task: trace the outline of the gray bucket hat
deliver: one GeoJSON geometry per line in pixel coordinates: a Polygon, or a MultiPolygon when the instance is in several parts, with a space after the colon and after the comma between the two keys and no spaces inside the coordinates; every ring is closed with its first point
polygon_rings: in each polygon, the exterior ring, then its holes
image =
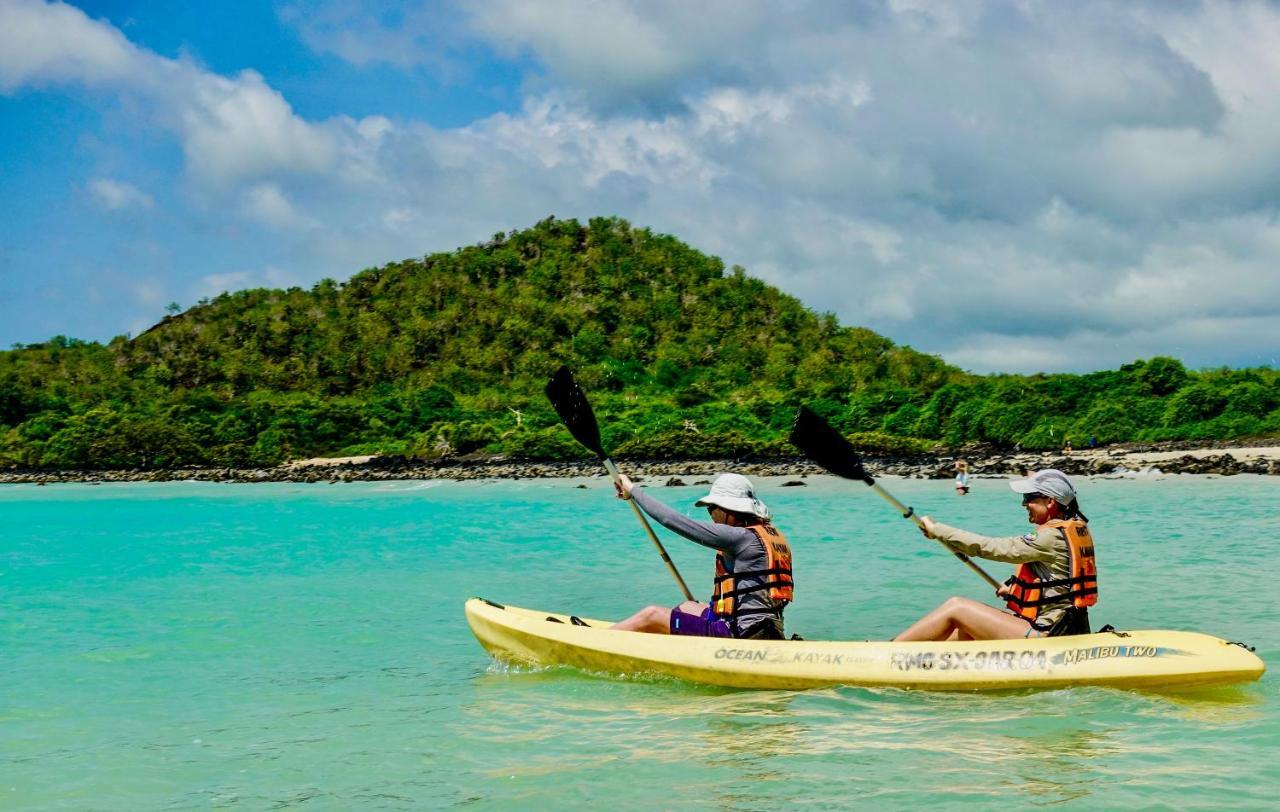
{"type": "Polygon", "coordinates": [[[1009,483],[1012,490],[1020,494],[1040,493],[1052,498],[1066,508],[1077,499],[1076,490],[1066,475],[1057,469],[1044,469],[1034,473],[1029,477],[1013,480],[1009,483]]]}
{"type": "Polygon", "coordinates": [[[754,488],[749,479],[739,474],[727,473],[718,476],[711,485],[710,492],[695,503],[698,507],[713,505],[738,513],[752,514],[763,519],[769,519],[771,514],[764,503],[755,497],[754,488]]]}

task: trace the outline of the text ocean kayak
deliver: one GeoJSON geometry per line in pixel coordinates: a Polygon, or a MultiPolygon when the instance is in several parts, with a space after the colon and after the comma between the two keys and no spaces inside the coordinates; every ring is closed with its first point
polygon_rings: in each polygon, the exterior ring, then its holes
{"type": "Polygon", "coordinates": [[[626,674],[660,674],[718,686],[766,689],[801,689],[835,685],[884,686],[938,690],[987,690],[1098,685],[1129,688],[1167,688],[1229,684],[1259,679],[1266,669],[1261,659],[1240,645],[1201,633],[1151,630],[1100,633],[1065,637],[993,641],[919,642],[762,641],[671,636],[608,630],[606,621],[585,619],[586,626],[574,624],[569,616],[502,605],[476,598],[465,602],[466,618],[476,638],[496,659],[519,664],[572,666],[592,671],[626,674]]]}

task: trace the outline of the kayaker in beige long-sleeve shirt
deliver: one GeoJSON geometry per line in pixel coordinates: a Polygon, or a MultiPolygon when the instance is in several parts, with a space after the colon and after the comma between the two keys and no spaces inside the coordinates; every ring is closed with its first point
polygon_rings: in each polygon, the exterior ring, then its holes
{"type": "Polygon", "coordinates": [[[1005,537],[982,536],[922,517],[922,532],[970,556],[1024,565],[996,594],[1009,600],[1007,611],[961,597],[953,597],[909,627],[894,640],[1003,639],[1083,633],[1089,632],[1087,607],[1097,602],[1097,580],[1093,541],[1085,517],[1080,512],[1074,487],[1063,472],[1047,469],[1010,483],[1012,490],[1023,494],[1022,502],[1035,529],[1026,535],[1005,537]]]}

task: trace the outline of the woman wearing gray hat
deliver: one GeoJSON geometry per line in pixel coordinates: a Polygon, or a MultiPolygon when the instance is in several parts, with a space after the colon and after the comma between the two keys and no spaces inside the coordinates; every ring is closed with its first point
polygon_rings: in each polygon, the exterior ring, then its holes
{"type": "Polygon", "coordinates": [[[716,572],[711,603],[687,601],[674,608],[652,604],[611,628],[622,630],[697,636],[778,639],[783,637],[783,609],[793,599],[794,587],[791,566],[791,550],[785,537],[772,525],[768,508],[756,497],[750,480],[737,474],[720,474],[713,483],[709,493],[694,504],[708,508],[712,522],[693,520],[653,499],[623,475],[617,481],[618,498],[633,499],[648,515],[677,534],[716,551],[716,572]]]}
{"type": "Polygon", "coordinates": [[[896,641],[967,639],[998,639],[1089,633],[1088,608],[1097,602],[1097,574],[1093,540],[1085,517],[1080,511],[1074,487],[1062,471],[1046,469],[1009,483],[1014,492],[1023,494],[1022,503],[1035,530],[1019,537],[988,537],[957,529],[922,516],[922,532],[970,556],[1020,564],[1019,569],[996,594],[1007,599],[1007,612],[963,597],[952,597],[897,636],[896,641]]]}

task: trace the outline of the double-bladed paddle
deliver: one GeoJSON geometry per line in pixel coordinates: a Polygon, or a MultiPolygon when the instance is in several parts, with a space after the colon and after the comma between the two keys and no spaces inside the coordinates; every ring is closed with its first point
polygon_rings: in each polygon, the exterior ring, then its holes
{"type": "MultiPolygon", "coordinates": [[[[882,487],[875,480],[864,468],[860,457],[846,438],[833,428],[822,418],[807,407],[801,406],[794,423],[790,439],[810,460],[831,473],[842,478],[863,481],[888,502],[905,518],[911,520],[922,528],[924,524],[911,507],[905,506],[882,487]]],[[[1002,586],[966,555],[942,542],[944,546],[998,591],[1002,586]]]]}
{"type": "MultiPolygon", "coordinates": [[[[545,388],[545,392],[556,411],[574,438],[599,458],[616,485],[619,478],[617,467],[604,451],[596,418],[584,392],[574,378],[567,366],[562,366],[551,378],[545,388]]],[[[687,600],[694,600],[689,589],[641,510],[634,500],[628,498],[629,503],[687,600]]]]}

